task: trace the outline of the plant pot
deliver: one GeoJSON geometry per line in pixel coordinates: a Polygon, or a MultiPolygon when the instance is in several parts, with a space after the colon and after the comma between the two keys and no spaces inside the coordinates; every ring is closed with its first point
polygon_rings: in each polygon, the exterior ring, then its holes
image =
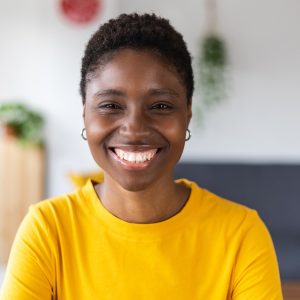
{"type": "Polygon", "coordinates": [[[15,130],[12,126],[6,125],[3,126],[2,134],[4,138],[10,138],[8,139],[15,138],[17,137],[15,130]]]}

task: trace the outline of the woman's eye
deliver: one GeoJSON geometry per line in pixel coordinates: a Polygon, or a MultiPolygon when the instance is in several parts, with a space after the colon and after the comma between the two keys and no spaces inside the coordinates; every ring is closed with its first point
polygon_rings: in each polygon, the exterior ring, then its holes
{"type": "Polygon", "coordinates": [[[172,106],[168,104],[164,103],[158,103],[153,105],[152,104],[152,109],[164,110],[168,110],[172,108],[172,106]]]}
{"type": "Polygon", "coordinates": [[[116,103],[103,103],[105,104],[101,104],[97,107],[99,107],[99,109],[104,110],[115,110],[122,109],[121,105],[120,105],[116,103]]]}

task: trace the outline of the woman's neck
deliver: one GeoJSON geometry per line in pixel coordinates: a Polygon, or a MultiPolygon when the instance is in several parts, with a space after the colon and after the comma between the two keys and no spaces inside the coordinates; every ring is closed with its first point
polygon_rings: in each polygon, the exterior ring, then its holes
{"type": "Polygon", "coordinates": [[[186,187],[180,184],[176,183],[171,179],[162,180],[158,180],[149,187],[141,191],[128,191],[124,189],[110,178],[106,177],[103,183],[95,185],[95,189],[104,207],[115,216],[130,223],[143,223],[143,224],[160,222],[169,218],[178,213],[184,206],[189,196],[190,190],[186,187]]]}

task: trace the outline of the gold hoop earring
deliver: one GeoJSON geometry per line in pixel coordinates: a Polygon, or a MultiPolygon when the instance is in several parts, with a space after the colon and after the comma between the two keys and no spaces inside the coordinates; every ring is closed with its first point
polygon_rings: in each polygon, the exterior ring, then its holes
{"type": "Polygon", "coordinates": [[[86,133],[86,129],[84,128],[83,127],[81,134],[82,139],[86,141],[87,139],[86,133]]]}
{"type": "Polygon", "coordinates": [[[190,140],[191,136],[191,133],[189,129],[187,127],[186,131],[186,135],[185,140],[186,141],[190,140]]]}

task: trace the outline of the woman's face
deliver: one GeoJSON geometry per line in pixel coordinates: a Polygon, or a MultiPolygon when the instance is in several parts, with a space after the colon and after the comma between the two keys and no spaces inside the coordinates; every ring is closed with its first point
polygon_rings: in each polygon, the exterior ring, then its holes
{"type": "Polygon", "coordinates": [[[86,85],[86,102],[84,108],[84,120],[89,146],[95,161],[114,182],[120,185],[126,190],[137,191],[145,189],[157,181],[168,181],[173,180],[173,169],[180,157],[184,147],[186,130],[191,117],[191,108],[187,105],[186,92],[185,88],[176,72],[155,55],[150,52],[125,49],[120,51],[107,63],[98,69],[86,85]]]}

